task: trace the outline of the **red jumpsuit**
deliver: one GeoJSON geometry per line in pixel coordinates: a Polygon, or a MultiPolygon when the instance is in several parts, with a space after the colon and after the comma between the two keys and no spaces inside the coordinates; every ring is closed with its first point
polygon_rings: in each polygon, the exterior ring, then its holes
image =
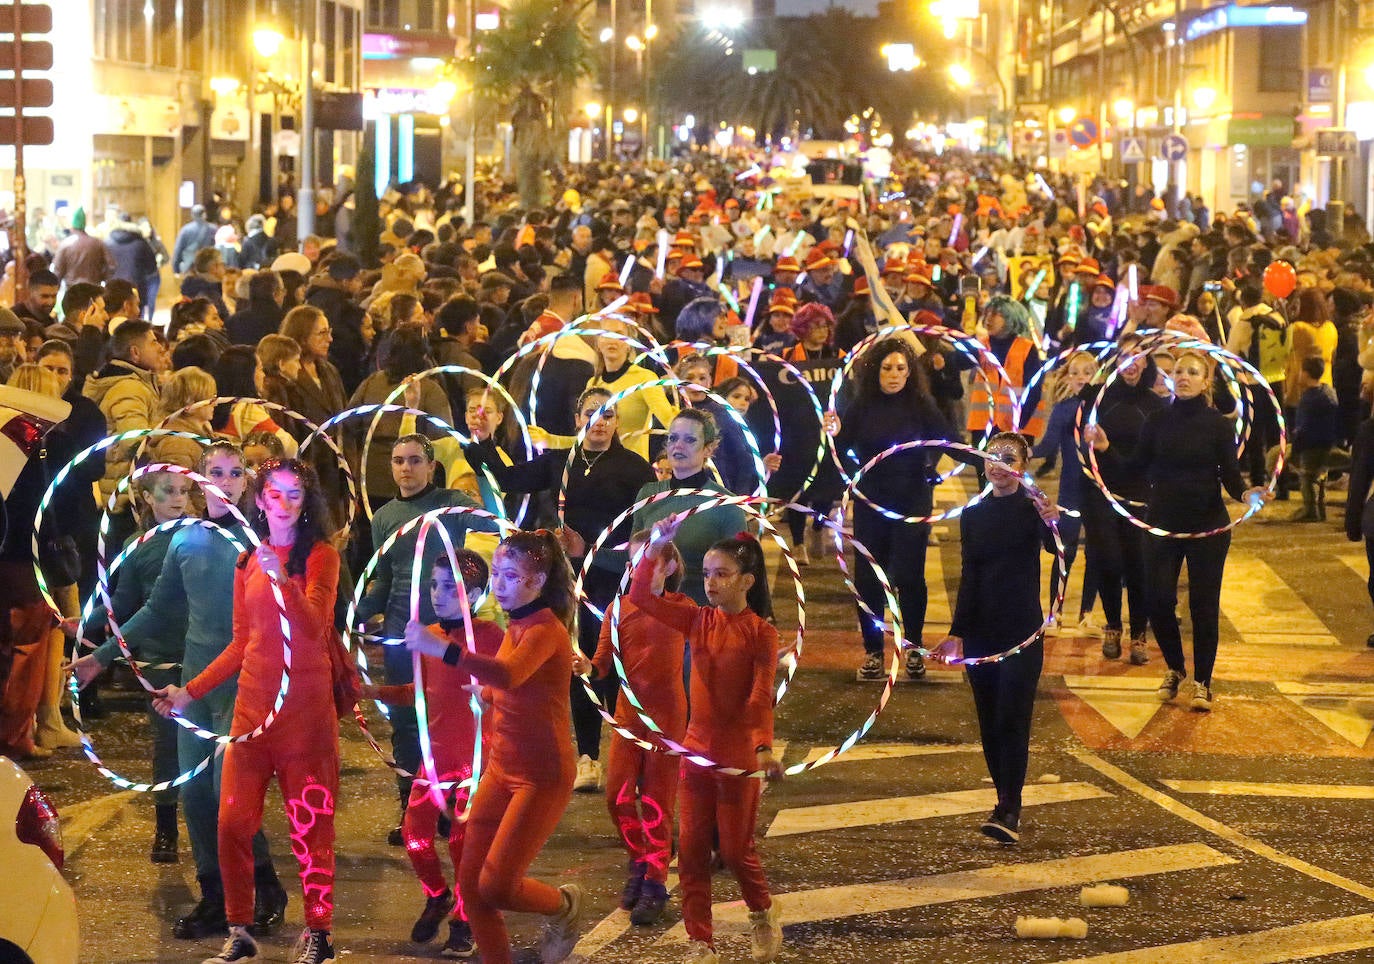
{"type": "MultiPolygon", "coordinates": [[[[299,863],[307,925],[313,929],[332,929],[334,858],[334,812],[339,776],[338,722],[334,707],[329,650],[334,630],[333,617],[340,563],[338,553],[326,542],[318,542],[309,553],[304,574],[281,581],[291,632],[290,684],[281,712],[261,737],[228,746],[223,767],[218,830],[220,868],[228,921],[245,925],[253,920],[254,880],[251,840],[261,825],[264,799],[271,776],[277,776],[291,830],[292,851],[299,863]]],[[[266,575],[252,552],[241,557],[235,576],[232,642],[210,665],[186,685],[191,697],[200,698],[237,673],[239,683],[230,734],[239,735],[258,727],[274,704],[281,680],[284,652],[279,612],[266,575]]],[[[289,547],[273,547],[284,571],[289,547]]]]}
{"type": "MultiPolygon", "coordinates": [[[[427,655],[421,659],[433,761],[441,782],[466,780],[471,777],[476,725],[465,686],[470,683],[471,674],[427,655]]],[[[434,844],[440,810],[424,780],[416,780],[412,787],[402,825],[406,851],[427,898],[439,896],[449,888],[434,844]]],[[[503,638],[503,630],[493,622],[478,619],[473,621],[473,640],[477,652],[490,656],[497,654],[503,638]]],[[[414,683],[379,687],[381,701],[391,704],[414,705],[414,683]]],[[[465,822],[452,823],[448,845],[455,873],[461,863],[466,827],[465,822]]],[[[461,625],[446,631],[436,624],[429,629],[459,646],[467,647],[466,632],[461,625]]],[[[460,814],[468,802],[469,789],[452,790],[453,809],[460,814]]],[[[454,919],[466,919],[461,892],[455,889],[454,919]]],[[[490,748],[483,744],[484,764],[490,748]]]]}
{"type": "Polygon", "coordinates": [[[502,909],[550,916],[562,910],[562,895],[558,889],[524,875],[555,829],[571,797],[575,770],[571,741],[570,681],[572,666],[572,644],[567,629],[550,609],[538,602],[510,613],[511,621],[496,657],[464,652],[458,667],[489,688],[492,707],[489,766],[480,781],[470,812],[458,878],[475,942],[481,949],[483,964],[508,964],[512,959],[502,909]]]}
{"type": "MultiPolygon", "coordinates": [[[[732,616],[712,607],[655,596],[651,590],[655,561],[646,555],[634,572],[629,599],[642,611],[687,637],[691,647],[690,713],[684,746],[722,765],[753,771],[757,766],[755,747],[773,744],[773,687],[779,638],[775,628],[748,609],[732,616]]],[[[751,911],[765,910],[773,903],[753,839],[762,781],[719,773],[682,760],[680,782],[679,868],[684,925],[690,938],[712,944],[710,855],[714,830],[718,837],[720,858],[737,879],[746,904],[751,911]]]]}
{"type": "MultiPolygon", "coordinates": [[[[670,860],[680,761],[672,755],[647,750],[612,732],[606,776],[606,798],[608,810],[621,835],[631,860],[645,863],[645,879],[665,883],[670,860]]],[[[620,657],[629,682],[647,713],[670,739],[681,742],[686,731],[687,701],[682,685],[684,641],[681,632],[665,631],[662,624],[622,598],[619,626],[620,657]]],[[[610,615],[602,621],[597,649],[592,661],[599,677],[609,677],[614,671],[610,615]]],[[[627,698],[619,700],[615,714],[617,723],[651,744],[656,739],[627,698]]],[[[691,603],[689,597],[676,593],[664,593],[671,603],[691,603]]]]}

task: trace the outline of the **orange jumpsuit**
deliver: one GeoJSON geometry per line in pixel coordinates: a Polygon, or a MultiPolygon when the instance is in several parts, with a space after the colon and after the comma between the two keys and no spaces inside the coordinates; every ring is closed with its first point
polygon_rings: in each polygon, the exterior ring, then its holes
{"type": "MultiPolygon", "coordinates": [[[[309,553],[304,574],[281,581],[291,632],[290,684],[281,712],[261,737],[228,746],[223,767],[218,826],[219,857],[227,920],[242,925],[253,920],[254,880],[251,840],[261,826],[264,800],[271,776],[277,776],[291,830],[292,850],[300,866],[306,922],[313,929],[332,929],[334,858],[334,812],[339,776],[338,722],[334,707],[329,650],[340,564],[338,553],[326,542],[318,542],[309,553]]],[[[241,557],[235,573],[233,637],[228,647],[186,686],[192,698],[200,698],[238,673],[238,688],[230,734],[239,735],[258,727],[274,704],[281,680],[284,652],[279,612],[269,582],[252,552],[241,557]]],[[[289,547],[273,547],[285,571],[289,547]]]]}
{"type": "MultiPolygon", "coordinates": [[[[714,608],[656,596],[651,591],[654,561],[646,555],[634,572],[629,599],[643,612],[687,637],[691,648],[690,714],[683,746],[720,764],[753,772],[757,765],[755,747],[773,744],[773,687],[779,638],[775,628],[750,610],[731,615],[714,608]]],[[[746,904],[752,912],[770,908],[772,900],[753,838],[762,781],[705,769],[684,759],[681,764],[680,795],[679,867],[684,925],[690,938],[712,944],[710,856],[714,832],[718,837],[720,858],[737,879],[746,904]]]]}
{"type": "Polygon", "coordinates": [[[485,964],[506,964],[512,960],[502,909],[550,916],[562,910],[562,895],[557,889],[524,874],[556,827],[570,799],[575,770],[571,741],[570,681],[572,665],[572,644],[566,626],[540,601],[510,612],[511,621],[495,657],[465,652],[457,667],[489,688],[492,707],[489,766],[480,781],[469,816],[458,878],[471,928],[485,964]]]}
{"type": "MultiPolygon", "coordinates": [[[[434,766],[441,782],[467,780],[471,775],[477,724],[469,705],[469,693],[462,688],[470,683],[471,675],[434,657],[422,656],[422,672],[434,766]]],[[[434,845],[440,810],[424,781],[417,780],[412,786],[402,826],[406,851],[427,898],[439,896],[449,888],[434,845]]],[[[473,641],[477,652],[490,656],[497,654],[503,638],[503,630],[493,622],[478,619],[473,621],[473,641]]],[[[392,705],[414,705],[414,683],[379,687],[381,700],[392,705]]],[[[452,824],[448,845],[455,873],[461,862],[466,826],[461,820],[452,824]]],[[[440,625],[430,626],[431,631],[462,647],[468,644],[462,623],[446,630],[440,625]]],[[[460,813],[467,804],[469,789],[452,790],[453,808],[460,813]]],[[[454,919],[466,919],[461,892],[455,890],[454,919]]],[[[484,759],[488,749],[484,744],[484,759]]]]}
{"type": "MultiPolygon", "coordinates": [[[[606,774],[606,799],[608,810],[621,835],[631,860],[645,864],[645,879],[665,883],[670,859],[680,760],[668,754],[646,750],[613,731],[606,774]]],[[[620,657],[629,683],[648,714],[669,738],[681,742],[686,731],[687,699],[682,685],[684,641],[681,632],[665,631],[662,624],[622,598],[619,626],[620,657]]],[[[602,621],[596,652],[592,661],[599,677],[610,677],[614,671],[610,617],[602,621]]],[[[621,726],[650,743],[656,740],[628,699],[620,699],[614,717],[621,726]]],[[[676,593],[664,593],[670,603],[692,603],[688,596],[676,593]]]]}

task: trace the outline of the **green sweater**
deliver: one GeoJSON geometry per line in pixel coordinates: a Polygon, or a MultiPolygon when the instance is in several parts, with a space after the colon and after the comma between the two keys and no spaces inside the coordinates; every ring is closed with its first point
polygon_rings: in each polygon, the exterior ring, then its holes
{"type": "MultiPolygon", "coordinates": [[[[744,509],[733,506],[721,506],[704,511],[691,513],[683,522],[674,541],[683,558],[684,572],[680,591],[701,605],[706,605],[702,569],[704,555],[714,543],[732,537],[746,528],[747,518],[744,509]]],[[[645,529],[673,514],[687,511],[704,502],[709,497],[697,495],[669,497],[639,510],[634,515],[634,531],[645,529]]],[[[698,488],[732,495],[704,471],[688,479],[648,483],[639,490],[636,501],[675,488],[698,488]]]]}
{"type": "MultiPolygon", "coordinates": [[[[132,552],[121,564],[114,578],[114,587],[110,595],[114,615],[121,625],[130,649],[139,660],[150,663],[180,663],[184,654],[188,615],[187,597],[183,595],[166,599],[155,619],[127,625],[151,597],[170,546],[178,530],[165,530],[155,535],[132,552]]],[[[107,667],[122,654],[114,637],[111,633],[109,637],[94,653],[101,666],[107,667]]],[[[97,605],[87,626],[93,629],[105,626],[105,608],[97,605]]]]}

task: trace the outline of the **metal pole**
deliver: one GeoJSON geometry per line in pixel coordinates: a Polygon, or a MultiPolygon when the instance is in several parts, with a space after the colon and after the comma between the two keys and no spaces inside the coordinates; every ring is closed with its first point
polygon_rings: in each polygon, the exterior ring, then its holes
{"type": "Polygon", "coordinates": [[[643,156],[645,160],[651,158],[650,141],[651,87],[650,74],[652,69],[651,50],[652,0],[645,0],[645,9],[642,66],[644,93],[641,117],[642,129],[643,156]]]}
{"type": "MultiPolygon", "coordinates": [[[[464,171],[464,196],[463,217],[469,232],[476,219],[475,195],[476,189],[475,159],[477,140],[477,104],[476,87],[475,82],[470,88],[467,99],[468,119],[467,141],[464,171]]],[[[468,37],[468,50],[469,58],[475,58],[477,50],[475,32],[475,0],[468,0],[466,8],[466,18],[468,37]]]]}
{"type": "Polygon", "coordinates": [[[609,71],[605,133],[606,159],[609,163],[614,157],[614,134],[618,47],[619,41],[617,19],[617,0],[610,0],[610,11],[612,36],[609,43],[609,71]]]}
{"type": "Polygon", "coordinates": [[[301,240],[315,232],[315,132],[313,74],[318,11],[318,0],[305,0],[304,68],[302,82],[302,132],[300,144],[300,183],[298,193],[298,235],[301,240]]]}

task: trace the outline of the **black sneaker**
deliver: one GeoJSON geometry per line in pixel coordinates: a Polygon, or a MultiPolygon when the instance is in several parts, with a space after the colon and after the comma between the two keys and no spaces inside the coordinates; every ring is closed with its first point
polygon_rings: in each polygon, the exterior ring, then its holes
{"type": "Polygon", "coordinates": [[[150,853],[151,862],[161,864],[178,862],[178,833],[174,830],[158,830],[155,834],[150,853]]]}
{"type": "Polygon", "coordinates": [[[175,938],[183,940],[196,940],[227,932],[227,923],[222,895],[204,895],[191,912],[175,921],[172,932],[175,938]]]}
{"type": "Polygon", "coordinates": [[[666,887],[658,881],[645,880],[638,901],[631,912],[630,918],[633,925],[640,926],[653,926],[660,922],[669,897],[666,887]]]}
{"type": "Polygon", "coordinates": [[[452,828],[452,822],[448,816],[441,814],[438,818],[436,832],[438,837],[446,840],[450,839],[452,828]]]}
{"type": "Polygon", "coordinates": [[[441,957],[448,959],[470,959],[476,954],[476,948],[468,921],[453,918],[450,922],[449,936],[441,952],[441,957]]]}
{"type": "Polygon", "coordinates": [[[404,838],[402,826],[398,825],[390,830],[387,836],[387,841],[390,846],[395,847],[400,847],[404,845],[404,838]]]}
{"type": "Polygon", "coordinates": [[[628,874],[620,900],[620,908],[630,910],[636,906],[642,890],[646,869],[644,862],[631,860],[629,864],[628,874]]]}
{"type": "Polygon", "coordinates": [[[292,964],[322,964],[326,961],[333,961],[336,957],[330,931],[325,930],[307,929],[302,934],[297,943],[298,952],[292,964]]]}
{"type": "Polygon", "coordinates": [[[285,911],[290,897],[278,880],[274,879],[270,882],[257,884],[255,891],[254,921],[250,929],[255,936],[265,936],[273,934],[285,919],[285,911]]]}
{"type": "Polygon", "coordinates": [[[867,653],[857,673],[859,680],[871,681],[884,679],[887,675],[883,665],[883,657],[881,653],[867,653]]]}
{"type": "Polygon", "coordinates": [[[909,649],[906,655],[905,662],[905,668],[908,678],[915,680],[923,678],[926,674],[926,665],[921,653],[914,649],[909,649]]]}
{"type": "Polygon", "coordinates": [[[427,899],[424,909],[412,928],[411,940],[416,943],[427,943],[434,939],[442,922],[453,909],[455,902],[453,891],[446,888],[441,894],[427,899]]]}
{"type": "Polygon", "coordinates": [[[981,825],[980,830],[984,835],[1006,846],[1015,845],[1019,840],[1019,834],[1017,829],[1018,819],[994,810],[993,814],[981,825]]]}
{"type": "Polygon", "coordinates": [[[1367,637],[1366,644],[1368,648],[1374,648],[1374,634],[1371,634],[1367,637]]]}
{"type": "Polygon", "coordinates": [[[201,964],[235,964],[237,962],[258,960],[258,946],[245,926],[233,925],[219,953],[213,957],[205,959],[201,964]]]}

